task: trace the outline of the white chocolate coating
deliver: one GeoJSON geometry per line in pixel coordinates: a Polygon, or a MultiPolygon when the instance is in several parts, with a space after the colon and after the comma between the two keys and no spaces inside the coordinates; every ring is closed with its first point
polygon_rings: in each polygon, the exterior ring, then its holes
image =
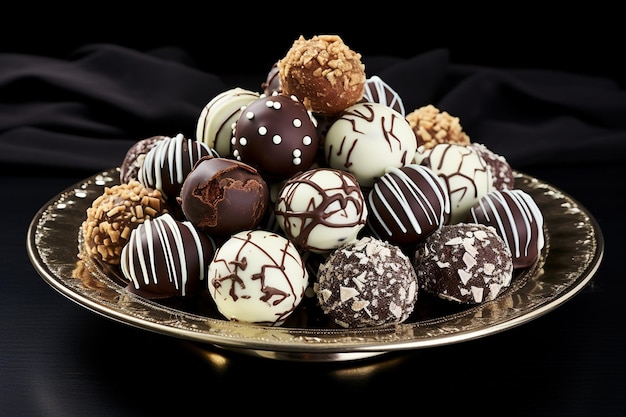
{"type": "Polygon", "coordinates": [[[442,178],[446,184],[450,198],[450,218],[448,224],[460,223],[468,214],[470,209],[485,195],[493,190],[493,183],[491,174],[484,160],[474,148],[463,145],[442,143],[423,151],[419,151],[415,157],[415,163],[427,166],[442,178]]]}
{"type": "Polygon", "coordinates": [[[363,228],[366,222],[368,212],[363,194],[353,175],[341,170],[329,168],[316,168],[295,175],[286,182],[278,194],[274,212],[276,217],[276,221],[288,238],[294,241],[298,247],[316,253],[327,253],[341,245],[355,240],[359,231],[363,228]]]}
{"type": "Polygon", "coordinates": [[[207,284],[209,292],[221,314],[229,320],[256,324],[281,325],[291,315],[302,300],[308,283],[308,273],[301,257],[294,244],[282,235],[258,229],[251,231],[243,231],[233,235],[218,248],[209,267],[207,284]]]}
{"type": "Polygon", "coordinates": [[[417,139],[410,125],[403,115],[383,104],[366,102],[360,102],[346,109],[329,127],[324,140],[324,152],[326,161],[330,167],[347,171],[354,175],[362,187],[371,187],[375,181],[383,175],[387,167],[401,167],[411,162],[417,152],[417,139]]]}
{"type": "Polygon", "coordinates": [[[221,157],[231,157],[231,140],[233,132],[233,124],[238,118],[241,112],[241,109],[260,97],[259,93],[237,87],[223,92],[217,95],[206,104],[201,113],[197,122],[196,131],[196,140],[204,143],[210,147],[216,150],[221,157]]]}

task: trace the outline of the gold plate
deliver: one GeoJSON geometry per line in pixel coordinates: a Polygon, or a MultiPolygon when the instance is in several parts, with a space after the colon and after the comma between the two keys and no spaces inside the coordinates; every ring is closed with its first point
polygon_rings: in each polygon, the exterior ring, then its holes
{"type": "Polygon", "coordinates": [[[309,325],[309,318],[296,319],[280,327],[252,325],[227,321],[216,312],[190,309],[178,304],[148,300],[127,291],[120,283],[119,278],[97,266],[86,268],[78,258],[80,226],[86,215],[86,210],[103,191],[104,187],[119,184],[119,167],[94,175],[61,192],[40,209],[32,220],[27,233],[27,249],[31,262],[44,280],[63,295],[82,306],[106,317],[135,327],[191,341],[210,344],[226,349],[265,358],[301,361],[339,361],[366,358],[394,351],[416,349],[456,343],[487,336],[523,324],[556,308],[581,291],[589,282],[599,267],[603,256],[604,244],[600,228],[593,216],[571,196],[540,180],[515,171],[516,187],[525,191],[533,197],[543,213],[546,243],[540,258],[534,266],[517,272],[510,287],[492,301],[469,307],[452,307],[450,302],[430,300],[420,294],[414,313],[405,323],[381,327],[346,329],[309,325]]]}

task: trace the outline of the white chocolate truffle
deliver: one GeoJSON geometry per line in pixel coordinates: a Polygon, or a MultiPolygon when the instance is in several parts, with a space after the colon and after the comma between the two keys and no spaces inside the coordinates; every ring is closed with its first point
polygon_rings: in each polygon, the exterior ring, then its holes
{"type": "Polygon", "coordinates": [[[204,143],[211,148],[215,149],[220,156],[228,158],[232,156],[231,145],[231,141],[233,134],[233,123],[235,123],[241,113],[241,109],[260,97],[259,93],[238,87],[223,92],[217,95],[207,103],[201,112],[196,125],[196,140],[204,143]]]}
{"type": "Polygon", "coordinates": [[[208,290],[220,313],[229,320],[241,322],[279,326],[291,315],[301,302],[308,284],[308,273],[301,256],[292,242],[283,236],[268,231],[258,230],[244,231],[234,234],[218,248],[208,270],[208,290]]]}
{"type": "Polygon", "coordinates": [[[368,213],[363,193],[353,175],[345,171],[329,168],[315,168],[295,175],[285,182],[278,195],[274,210],[276,221],[288,238],[295,242],[299,248],[316,253],[327,253],[344,244],[349,243],[356,239],[358,233],[365,225],[368,213]]]}
{"type": "Polygon", "coordinates": [[[417,151],[417,142],[414,132],[404,116],[386,105],[378,103],[360,102],[346,109],[339,116],[329,127],[324,140],[324,153],[326,161],[330,167],[347,171],[353,174],[362,187],[371,187],[375,181],[383,175],[387,167],[403,167],[412,161],[417,151]]]}
{"type": "Polygon", "coordinates": [[[438,144],[429,149],[418,151],[414,159],[415,163],[427,166],[443,179],[447,186],[450,199],[450,217],[448,224],[460,223],[468,214],[470,209],[485,195],[493,190],[493,183],[491,174],[485,161],[475,149],[469,146],[454,144],[438,144]]]}

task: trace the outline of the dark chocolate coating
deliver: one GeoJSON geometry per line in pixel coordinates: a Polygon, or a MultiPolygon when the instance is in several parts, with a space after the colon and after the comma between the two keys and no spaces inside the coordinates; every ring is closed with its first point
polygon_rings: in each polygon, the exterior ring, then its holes
{"type": "Polygon", "coordinates": [[[474,223],[458,223],[451,225],[445,225],[431,234],[417,245],[413,261],[421,290],[447,300],[461,304],[476,304],[495,299],[511,282],[513,274],[512,256],[508,246],[492,227],[474,223]]]}
{"type": "Polygon", "coordinates": [[[208,156],[199,160],[187,177],[182,187],[179,200],[184,216],[198,228],[209,235],[224,237],[243,230],[256,228],[264,216],[269,203],[269,190],[266,182],[255,169],[241,162],[225,158],[216,158],[208,156]]]}
{"type": "Polygon", "coordinates": [[[265,81],[261,83],[261,87],[265,95],[269,96],[276,92],[279,93],[282,91],[279,75],[279,71],[278,62],[275,62],[268,73],[265,81]]]}
{"type": "Polygon", "coordinates": [[[196,162],[204,156],[212,155],[211,149],[204,143],[191,139],[186,138],[182,134],[178,134],[177,136],[160,141],[148,152],[139,172],[138,179],[144,186],[161,191],[166,198],[171,202],[175,202],[184,181],[187,175],[191,170],[196,162]]]}
{"type": "Polygon", "coordinates": [[[276,94],[269,96],[264,96],[250,103],[241,113],[234,126],[233,153],[236,159],[250,165],[259,171],[265,177],[275,179],[285,179],[298,172],[308,169],[314,163],[319,147],[319,137],[315,120],[300,101],[293,96],[289,96],[282,94],[276,94]]]}
{"type": "Polygon", "coordinates": [[[521,268],[533,265],[539,257],[540,252],[544,245],[543,222],[543,217],[539,208],[529,194],[519,189],[493,191],[480,199],[478,203],[471,208],[467,221],[493,226],[497,232],[509,246],[513,257],[513,268],[521,268]]]}
{"type": "Polygon", "coordinates": [[[375,182],[373,188],[368,195],[369,214],[367,220],[368,226],[376,237],[402,246],[412,244],[424,238],[442,226],[450,212],[450,200],[445,184],[430,168],[415,164],[410,164],[400,168],[391,168],[379,179],[375,182]]]}
{"type": "Polygon", "coordinates": [[[146,221],[133,230],[128,242],[122,251],[120,264],[123,275],[129,281],[128,290],[149,299],[179,296],[192,296],[197,294],[206,284],[209,266],[216,248],[213,240],[195,229],[191,223],[175,220],[170,214],[166,213],[154,219],[146,221]]]}
{"type": "Polygon", "coordinates": [[[317,295],[322,311],[341,327],[362,327],[404,322],[411,315],[418,297],[418,281],[410,259],[398,247],[387,242],[367,236],[353,242],[342,246],[335,250],[319,268],[317,295]]]}

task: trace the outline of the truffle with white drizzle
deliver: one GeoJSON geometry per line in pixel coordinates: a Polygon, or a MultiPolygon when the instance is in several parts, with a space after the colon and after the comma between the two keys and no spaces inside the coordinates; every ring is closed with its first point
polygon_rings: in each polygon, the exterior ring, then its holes
{"type": "Polygon", "coordinates": [[[495,190],[484,196],[470,210],[468,221],[492,226],[509,246],[513,257],[513,268],[521,268],[530,266],[537,260],[544,245],[543,216],[534,199],[526,192],[520,189],[507,189],[503,190],[495,190]]]}
{"type": "Polygon", "coordinates": [[[133,230],[127,243],[122,250],[120,258],[120,265],[123,276],[128,280],[128,290],[150,299],[179,296],[183,297],[197,295],[204,287],[208,271],[208,267],[215,252],[215,244],[211,238],[200,232],[189,221],[179,221],[173,218],[168,212],[153,219],[148,219],[133,230]]]}

